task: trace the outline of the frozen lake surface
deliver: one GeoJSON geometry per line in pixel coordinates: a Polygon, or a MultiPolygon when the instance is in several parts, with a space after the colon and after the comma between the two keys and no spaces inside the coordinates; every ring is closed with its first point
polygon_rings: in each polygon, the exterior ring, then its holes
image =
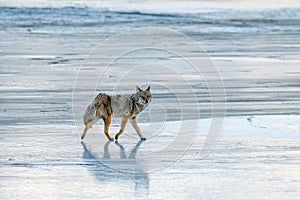
{"type": "MultiPolygon", "coordinates": [[[[192,146],[177,160],[155,172],[139,171],[132,173],[124,173],[112,168],[116,164],[131,167],[134,160],[133,153],[138,161],[140,155],[154,153],[158,145],[164,145],[168,139],[162,135],[155,137],[157,143],[153,143],[153,139],[140,143],[137,137],[129,132],[125,133],[118,143],[107,142],[104,135],[99,133],[99,127],[95,126],[87,137],[86,144],[81,144],[72,126],[58,125],[20,125],[1,127],[1,145],[4,150],[1,154],[1,199],[51,199],[58,198],[73,199],[82,198],[97,199],[101,198],[116,199],[164,199],[168,198],[185,199],[250,199],[297,199],[299,194],[299,175],[300,170],[299,155],[300,148],[299,144],[300,116],[259,116],[254,118],[238,117],[226,118],[222,137],[208,156],[201,158],[199,153],[206,132],[199,131],[192,146]]],[[[201,123],[204,131],[207,127],[208,120],[202,119],[201,123]]],[[[179,153],[175,151],[166,153],[179,153]]]]}
{"type": "MultiPolygon", "coordinates": [[[[299,7],[251,8],[204,7],[192,1],[178,10],[169,3],[166,10],[162,11],[159,6],[146,7],[139,4],[123,6],[105,6],[86,7],[81,5],[53,6],[45,1],[41,8],[0,7],[0,92],[0,142],[2,149],[0,156],[0,199],[97,199],[101,198],[112,199],[297,199],[300,195],[300,117],[300,85],[299,54],[300,50],[299,7]],[[226,100],[226,114],[221,135],[217,134],[211,150],[204,157],[201,153],[211,122],[211,95],[207,85],[216,80],[209,70],[201,74],[208,79],[200,79],[185,65],[172,55],[151,50],[137,52],[116,60],[111,64],[104,84],[100,82],[95,90],[113,93],[112,87],[125,70],[132,66],[144,66],[142,73],[130,73],[117,90],[122,93],[133,93],[135,85],[152,84],[153,105],[137,118],[148,141],[140,142],[129,124],[119,143],[107,142],[102,132],[103,124],[94,125],[83,143],[79,136],[84,125],[74,120],[72,104],[73,88],[77,73],[93,49],[106,39],[116,34],[142,27],[156,27],[167,28],[184,33],[205,49],[219,72],[224,84],[224,88],[226,100]],[[184,83],[176,79],[175,72],[161,75],[156,61],[182,70],[182,76],[190,81],[193,93],[186,93],[184,83]],[[184,109],[193,114],[196,105],[200,109],[199,115],[189,115],[185,121],[180,121],[180,104],[175,99],[181,96],[186,103],[184,109]],[[168,146],[176,136],[187,136],[179,146],[168,146]],[[178,128],[183,122],[187,128],[183,131],[178,128]],[[194,97],[198,98],[196,104],[188,100],[194,97]],[[169,91],[180,91],[174,95],[169,91]]],[[[147,37],[129,37],[106,50],[112,52],[134,42],[142,44],[147,37]]],[[[171,46],[175,50],[181,49],[191,61],[199,53],[178,40],[171,46]]],[[[90,100],[84,94],[96,88],[89,88],[88,82],[81,94],[77,110],[82,113],[90,100]]],[[[113,136],[118,129],[118,120],[114,120],[110,129],[113,136]]],[[[164,37],[149,35],[160,44],[166,44],[164,37]]],[[[86,64],[84,70],[92,75],[95,66],[86,64]]]]}

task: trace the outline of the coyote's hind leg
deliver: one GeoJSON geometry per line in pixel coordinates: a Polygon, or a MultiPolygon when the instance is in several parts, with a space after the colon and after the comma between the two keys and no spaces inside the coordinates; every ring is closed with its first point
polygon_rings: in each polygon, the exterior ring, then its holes
{"type": "Polygon", "coordinates": [[[108,114],[106,118],[103,118],[104,124],[104,132],[108,140],[113,141],[114,139],[114,138],[110,136],[109,132],[109,128],[111,121],[112,115],[110,114],[108,114]]]}

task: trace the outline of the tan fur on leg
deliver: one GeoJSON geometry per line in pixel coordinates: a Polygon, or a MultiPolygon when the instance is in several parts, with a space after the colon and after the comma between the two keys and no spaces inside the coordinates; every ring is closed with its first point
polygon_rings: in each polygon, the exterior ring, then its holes
{"type": "Polygon", "coordinates": [[[109,131],[109,127],[111,122],[111,118],[112,116],[110,113],[104,120],[104,132],[108,140],[113,141],[114,139],[114,138],[110,136],[109,131]]]}
{"type": "Polygon", "coordinates": [[[141,133],[141,131],[137,123],[137,121],[135,117],[134,117],[130,119],[131,124],[135,130],[138,136],[143,140],[147,139],[146,138],[145,139],[141,133]]]}
{"type": "Polygon", "coordinates": [[[122,117],[121,122],[121,126],[119,132],[116,134],[115,139],[118,140],[119,136],[124,132],[125,128],[127,122],[129,117],[125,116],[127,117],[122,117]]]}

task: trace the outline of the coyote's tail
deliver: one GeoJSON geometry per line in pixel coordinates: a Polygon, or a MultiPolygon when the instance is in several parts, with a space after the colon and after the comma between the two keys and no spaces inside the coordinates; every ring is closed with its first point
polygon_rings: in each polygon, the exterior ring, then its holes
{"type": "Polygon", "coordinates": [[[83,120],[84,124],[86,125],[91,121],[95,120],[96,116],[96,109],[93,103],[89,105],[86,109],[83,120]]]}
{"type": "Polygon", "coordinates": [[[89,122],[93,121],[94,124],[96,122],[98,118],[107,117],[107,116],[112,114],[111,103],[111,97],[104,93],[99,93],[92,102],[86,109],[83,121],[86,126],[89,122]]]}

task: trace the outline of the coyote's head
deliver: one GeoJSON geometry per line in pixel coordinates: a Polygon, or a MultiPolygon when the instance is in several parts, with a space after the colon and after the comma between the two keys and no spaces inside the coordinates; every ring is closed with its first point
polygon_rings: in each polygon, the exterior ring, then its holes
{"type": "Polygon", "coordinates": [[[141,103],[148,104],[151,100],[150,86],[145,90],[140,89],[137,85],[136,88],[138,96],[139,94],[140,100],[143,102],[141,103]]]}

